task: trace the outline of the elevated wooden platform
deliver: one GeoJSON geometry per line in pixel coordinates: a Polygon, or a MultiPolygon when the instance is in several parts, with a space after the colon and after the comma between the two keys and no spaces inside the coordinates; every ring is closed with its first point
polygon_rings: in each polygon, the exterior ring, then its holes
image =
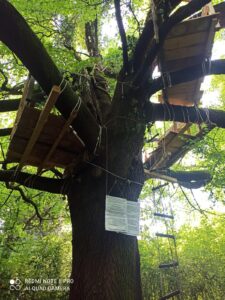
{"type": "MultiPolygon", "coordinates": [[[[7,162],[20,162],[23,154],[37,122],[40,115],[40,111],[34,108],[26,107],[23,112],[21,116],[20,121],[11,140],[8,150],[7,157],[7,162]]],[[[31,152],[25,160],[23,164],[39,167],[45,159],[49,152],[54,142],[60,134],[65,123],[63,117],[50,114],[44,128],[40,135],[31,152]]],[[[68,128],[67,132],[65,134],[62,138],[53,154],[49,159],[43,166],[43,168],[48,168],[56,166],[59,167],[64,168],[71,163],[74,159],[76,155],[83,151],[84,147],[82,143],[73,132],[72,128],[68,128]]]]}
{"type": "MultiPolygon", "coordinates": [[[[214,13],[212,4],[210,3],[202,10],[202,16],[185,21],[175,26],[169,34],[159,57],[159,65],[161,73],[164,74],[164,79],[168,85],[170,82],[169,74],[174,71],[189,67],[198,63],[202,63],[203,73],[205,68],[204,61],[211,58],[211,54],[212,50],[215,33],[220,27],[218,20],[219,15],[214,13]]],[[[149,170],[166,169],[170,167],[188,152],[193,145],[193,142],[197,140],[208,132],[210,128],[201,129],[195,134],[189,134],[188,131],[192,125],[183,123],[174,123],[172,127],[161,137],[155,150],[151,152],[145,163],[146,168],[149,170]]],[[[159,96],[159,102],[166,102],[173,105],[191,106],[198,105],[202,96],[201,85],[203,81],[204,77],[202,78],[174,86],[169,87],[164,89],[163,94],[159,96]]]]}
{"type": "Polygon", "coordinates": [[[62,116],[58,116],[50,113],[61,92],[60,88],[56,86],[53,87],[51,92],[43,109],[43,110],[31,107],[27,99],[30,92],[31,79],[29,79],[26,84],[17,114],[15,122],[10,139],[10,143],[8,149],[6,159],[8,163],[13,162],[19,163],[18,168],[19,170],[25,165],[37,166],[39,172],[43,169],[55,167],[65,168],[76,161],[76,157],[80,155],[84,150],[84,145],[82,141],[73,130],[70,124],[76,115],[76,111],[72,113],[68,120],[65,120],[62,116]]]}
{"type": "Polygon", "coordinates": [[[151,152],[149,158],[145,162],[145,168],[149,170],[153,170],[168,169],[189,151],[193,147],[193,143],[201,138],[208,132],[209,132],[210,128],[206,127],[199,130],[197,134],[191,135],[188,131],[190,125],[188,124],[180,123],[180,127],[176,130],[173,126],[160,140],[158,146],[155,150],[151,152]]]}
{"type": "MultiPolygon", "coordinates": [[[[217,14],[200,17],[180,23],[173,28],[166,39],[160,58],[159,56],[161,72],[168,75],[164,80],[169,81],[169,73],[178,70],[194,65],[202,62],[202,66],[204,71],[204,60],[211,57],[211,54],[215,32],[218,28],[218,23],[217,14]]],[[[203,78],[171,87],[166,89],[167,98],[165,101],[174,105],[179,105],[192,106],[199,103],[202,96],[202,91],[200,91],[201,83],[203,82],[203,78]]],[[[159,98],[160,103],[164,101],[162,94],[159,98]]]]}

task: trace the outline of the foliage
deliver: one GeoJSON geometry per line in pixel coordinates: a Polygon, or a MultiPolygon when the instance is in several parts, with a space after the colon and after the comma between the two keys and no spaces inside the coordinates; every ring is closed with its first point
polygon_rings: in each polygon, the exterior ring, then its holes
{"type": "MultiPolygon", "coordinates": [[[[27,197],[33,201],[36,206],[26,203],[19,193],[8,189],[1,184],[0,217],[0,287],[4,299],[14,299],[11,297],[20,297],[20,299],[34,299],[34,294],[31,290],[24,295],[21,290],[18,294],[9,292],[9,279],[18,277],[23,281],[27,278],[69,278],[70,255],[71,249],[70,241],[72,233],[63,230],[68,227],[68,209],[63,200],[60,196],[56,197],[46,193],[37,194],[28,189],[24,189],[27,197]],[[35,211],[35,206],[43,218],[41,222],[35,211]]],[[[84,69],[93,70],[98,64],[104,71],[108,70],[114,75],[107,79],[112,96],[116,83],[116,78],[122,65],[122,49],[116,22],[111,22],[115,17],[113,1],[56,0],[44,1],[31,0],[29,1],[14,0],[10,2],[19,10],[33,30],[37,34],[61,72],[70,78],[75,75],[84,76],[84,69]],[[99,47],[101,55],[97,57],[90,57],[85,42],[85,24],[93,21],[97,18],[99,25],[99,47]],[[104,26],[108,22],[107,28],[104,26]]],[[[203,221],[197,229],[187,226],[182,228],[178,231],[181,281],[185,299],[208,300],[219,300],[224,298],[223,278],[225,273],[224,264],[224,237],[223,230],[224,218],[212,218],[203,221]]],[[[176,170],[185,169],[190,170],[202,168],[207,169],[213,176],[213,180],[207,187],[213,201],[218,200],[224,203],[225,179],[224,160],[224,142],[222,130],[215,129],[203,140],[195,143],[192,155],[192,165],[188,167],[180,162],[172,168],[176,170]],[[193,154],[195,158],[193,163],[193,154]]],[[[142,277],[145,299],[158,299],[160,295],[160,274],[158,268],[158,245],[156,239],[148,236],[147,232],[143,232],[144,239],[139,242],[141,253],[142,277]]],[[[21,95],[24,81],[27,75],[27,71],[16,56],[4,46],[0,44],[1,57],[0,62],[0,72],[1,99],[10,98],[15,98],[21,95]]],[[[133,54],[134,47],[144,23],[149,6],[149,1],[142,0],[122,1],[122,11],[124,24],[127,34],[129,56],[133,54]]],[[[171,123],[157,125],[146,129],[146,138],[145,150],[153,150],[156,143],[148,143],[155,135],[159,136],[170,127],[171,123]]],[[[225,92],[222,77],[212,80],[212,88],[218,90],[220,94],[220,108],[225,109],[224,98],[225,92]]],[[[152,193],[152,188],[162,183],[150,180],[146,184],[142,194],[143,199],[152,193]]],[[[5,127],[11,127],[15,114],[2,116],[1,123],[5,127]]],[[[49,299],[65,299],[66,292],[51,292],[49,299]]],[[[174,285],[174,277],[169,273],[165,283],[167,289],[174,285]]],[[[159,197],[169,198],[175,192],[171,189],[162,191],[159,197]]],[[[2,139],[2,146],[1,161],[5,158],[3,154],[6,150],[8,143],[8,139],[2,139]]],[[[164,259],[168,257],[167,245],[162,243],[160,246],[164,259]]],[[[48,299],[45,292],[35,293],[35,299],[48,299]]],[[[181,201],[187,201],[181,192],[175,195],[181,201]]],[[[144,214],[142,219],[149,220],[149,214],[144,214]]],[[[31,173],[36,172],[31,168],[31,173]]]]}
{"type": "MultiPolygon", "coordinates": [[[[183,299],[192,300],[220,300],[224,299],[225,293],[224,285],[225,263],[225,237],[224,230],[225,220],[224,215],[207,219],[203,218],[199,227],[193,227],[190,225],[186,225],[179,229],[177,233],[177,237],[179,264],[178,272],[179,276],[178,283],[181,287],[183,299]]],[[[141,256],[142,279],[144,299],[158,299],[160,295],[160,272],[158,269],[159,259],[157,238],[152,238],[139,241],[139,245],[141,256]]],[[[174,275],[169,277],[164,274],[163,276],[164,283],[169,290],[172,290],[174,282],[174,275]]],[[[165,251],[168,246],[164,245],[166,247],[160,249],[161,257],[165,257],[165,251]]]]}
{"type": "Polygon", "coordinates": [[[12,190],[10,193],[1,185],[1,195],[0,207],[1,211],[0,228],[0,282],[1,296],[5,299],[34,299],[65,299],[65,296],[68,291],[68,282],[64,284],[66,291],[52,291],[46,295],[46,292],[42,291],[24,290],[27,287],[36,285],[25,285],[26,280],[33,279],[59,279],[68,280],[70,276],[71,252],[71,230],[64,203],[59,196],[54,198],[49,194],[40,193],[36,194],[30,190],[26,195],[36,203],[40,214],[43,218],[42,222],[38,219],[33,207],[23,202],[18,192],[12,190]],[[20,279],[23,285],[20,291],[9,290],[9,279],[20,279]]]}

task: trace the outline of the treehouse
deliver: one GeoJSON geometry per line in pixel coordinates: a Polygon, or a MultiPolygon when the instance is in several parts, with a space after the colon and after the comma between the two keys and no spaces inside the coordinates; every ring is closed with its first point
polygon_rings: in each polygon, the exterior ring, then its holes
{"type": "MultiPolygon", "coordinates": [[[[60,87],[54,86],[42,110],[38,109],[29,101],[32,90],[32,78],[27,81],[17,114],[14,126],[11,135],[10,142],[6,158],[9,163],[18,163],[19,170],[25,165],[29,165],[37,167],[39,172],[43,169],[55,167],[65,168],[71,164],[76,164],[80,159],[80,155],[84,152],[85,146],[83,142],[70,125],[76,116],[77,111],[72,111],[67,121],[61,116],[51,113],[51,111],[61,92],[60,87]]],[[[174,86],[170,85],[170,73],[193,65],[202,61],[202,68],[205,69],[205,59],[210,60],[212,47],[215,33],[221,26],[218,14],[213,10],[213,6],[210,4],[204,8],[201,16],[197,15],[192,18],[177,25],[172,29],[165,41],[163,48],[158,57],[159,61],[158,65],[163,76],[165,84],[162,95],[159,96],[158,101],[164,103],[175,105],[190,106],[198,106],[202,94],[200,87],[204,77],[174,86]]],[[[149,170],[154,169],[168,168],[188,151],[190,144],[204,134],[207,130],[200,128],[199,132],[193,135],[188,132],[191,124],[179,123],[174,123],[171,129],[159,140],[157,148],[153,151],[145,162],[145,164],[149,170]]]]}
{"type": "MultiPolygon", "coordinates": [[[[201,87],[204,77],[194,80],[173,86],[171,84],[170,73],[176,71],[192,66],[198,63],[202,63],[202,73],[205,74],[207,73],[205,61],[209,62],[206,66],[210,66],[210,62],[215,32],[221,28],[219,14],[215,13],[214,9],[211,3],[203,8],[201,15],[193,16],[193,18],[178,24],[171,31],[166,39],[158,60],[159,69],[163,77],[164,87],[162,93],[158,98],[158,102],[165,103],[165,110],[167,105],[179,105],[185,107],[198,106],[203,93],[201,87]]],[[[151,152],[145,162],[145,166],[149,170],[166,169],[172,166],[177,160],[185,155],[196,140],[197,140],[210,130],[210,126],[203,128],[199,127],[199,130],[191,130],[192,123],[174,123],[171,128],[158,140],[158,144],[155,150],[151,152]]]]}

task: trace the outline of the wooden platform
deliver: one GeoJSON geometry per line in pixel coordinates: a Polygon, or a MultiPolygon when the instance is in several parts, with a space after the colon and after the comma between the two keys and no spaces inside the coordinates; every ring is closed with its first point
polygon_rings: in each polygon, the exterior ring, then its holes
{"type": "Polygon", "coordinates": [[[145,162],[145,168],[151,171],[152,170],[168,169],[189,151],[193,147],[193,143],[201,138],[211,130],[207,127],[200,129],[198,133],[194,135],[189,134],[185,131],[188,130],[189,124],[183,124],[183,130],[182,128],[175,130],[172,128],[161,138],[156,149],[151,152],[149,158],[145,162]]]}
{"type": "MultiPolygon", "coordinates": [[[[169,34],[159,57],[159,64],[161,72],[168,75],[164,78],[169,82],[169,73],[178,70],[197,64],[202,62],[202,67],[204,72],[204,59],[210,59],[212,50],[215,33],[218,28],[218,14],[214,14],[202,16],[185,21],[175,26],[169,34]]],[[[155,150],[151,152],[148,158],[145,162],[145,166],[147,170],[167,169],[170,167],[188,152],[193,145],[193,142],[197,140],[204,135],[211,129],[202,129],[195,135],[190,135],[187,130],[193,125],[183,123],[180,124],[174,123],[172,127],[161,137],[155,150]]],[[[159,102],[166,102],[173,105],[191,106],[198,105],[203,93],[200,89],[204,77],[195,80],[170,87],[164,89],[164,95],[159,95],[159,102]]],[[[210,7],[203,8],[203,14],[213,12],[213,7],[209,3],[210,7]]]]}
{"type": "MultiPolygon", "coordinates": [[[[36,108],[26,107],[23,112],[20,119],[19,125],[16,129],[8,149],[7,158],[7,162],[17,162],[19,163],[21,159],[32,133],[36,123],[40,115],[40,110],[34,109],[36,108]]],[[[50,113],[48,120],[43,129],[29,156],[27,158],[24,163],[28,165],[39,167],[42,163],[50,150],[52,145],[59,135],[65,123],[64,117],[56,116],[50,113]]],[[[64,168],[71,163],[72,163],[75,158],[75,156],[83,151],[84,147],[82,143],[74,133],[72,129],[68,128],[67,132],[65,134],[62,138],[57,147],[55,151],[47,162],[45,163],[44,168],[55,167],[59,167],[64,168]]]]}
{"type": "MultiPolygon", "coordinates": [[[[159,58],[161,71],[163,73],[167,73],[182,69],[194,65],[194,64],[204,62],[205,58],[210,58],[213,44],[214,37],[218,22],[217,15],[216,14],[206,16],[193,19],[180,23],[173,28],[169,34],[164,44],[164,46],[159,58]]],[[[203,78],[171,87],[166,89],[167,99],[168,103],[175,105],[180,105],[191,106],[199,103],[202,95],[200,88],[203,78]]],[[[159,95],[159,101],[163,103],[163,97],[159,95]]]]}
{"type": "Polygon", "coordinates": [[[16,117],[14,126],[11,134],[10,141],[6,158],[7,163],[15,162],[19,163],[17,168],[20,169],[25,165],[29,165],[38,167],[38,173],[43,169],[57,167],[64,168],[71,164],[74,164],[77,159],[84,150],[84,145],[82,141],[70,126],[70,124],[76,116],[77,112],[76,110],[72,112],[68,120],[65,120],[62,116],[58,116],[50,113],[61,92],[60,87],[54,86],[42,110],[30,106],[29,102],[27,102],[27,98],[30,93],[31,77],[26,83],[24,91],[16,117]]]}

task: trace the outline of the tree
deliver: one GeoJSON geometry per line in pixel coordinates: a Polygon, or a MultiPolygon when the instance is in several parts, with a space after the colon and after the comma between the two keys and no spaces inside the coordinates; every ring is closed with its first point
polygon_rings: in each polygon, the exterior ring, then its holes
{"type": "MultiPolygon", "coordinates": [[[[122,43],[122,66],[118,74],[114,74],[110,69],[104,67],[104,56],[100,53],[98,38],[98,20],[91,7],[97,9],[104,7],[112,8],[111,1],[94,2],[78,1],[80,6],[89,4],[90,16],[80,31],[84,29],[87,53],[83,54],[74,47],[79,41],[71,42],[71,33],[77,25],[65,18],[57,18],[56,12],[50,20],[45,20],[45,27],[53,28],[53,34],[62,36],[59,42],[54,38],[54,44],[60,43],[73,54],[74,59],[81,61],[83,56],[87,55],[97,62],[97,68],[91,68],[93,80],[85,82],[83,92],[80,77],[72,76],[73,87],[67,83],[55,106],[66,120],[74,108],[79,106],[79,111],[72,125],[85,144],[89,156],[88,163],[81,163],[68,172],[66,178],[54,179],[37,175],[31,185],[30,173],[19,172],[13,180],[21,185],[54,193],[66,193],[69,203],[73,235],[73,250],[72,277],[75,282],[71,285],[70,299],[142,299],[139,258],[137,238],[106,231],[104,227],[105,201],[106,194],[137,201],[143,185],[146,179],[141,158],[146,125],[159,120],[184,122],[188,119],[192,123],[205,123],[210,122],[219,127],[225,128],[224,111],[199,109],[197,113],[192,106],[183,111],[182,106],[163,104],[155,104],[149,101],[150,97],[164,87],[162,76],[154,80],[152,76],[156,61],[167,35],[174,26],[201,9],[209,0],[194,0],[184,6],[178,6],[182,1],[177,0],[163,1],[155,1],[156,10],[164,12],[158,23],[159,42],[155,37],[155,29],[150,7],[142,30],[138,25],[140,36],[131,38],[125,32],[122,3],[118,0],[114,0],[114,11],[122,43]],[[116,84],[112,97],[107,87],[108,79],[116,76],[116,84]]],[[[0,0],[0,39],[19,59],[37,81],[44,93],[48,95],[53,85],[59,85],[64,81],[64,77],[40,41],[20,13],[7,0],[0,0]]],[[[172,86],[204,76],[201,63],[170,73],[172,86]]],[[[203,178],[204,183],[209,179],[208,175],[192,173],[184,173],[170,173],[170,177],[192,184],[195,176],[203,178]]],[[[206,74],[223,74],[225,69],[225,59],[211,61],[210,68],[206,66],[206,74]]],[[[1,101],[0,106],[3,111],[15,110],[18,104],[16,100],[5,103],[1,101]]],[[[10,182],[14,171],[10,170],[0,170],[0,181],[10,182]]],[[[7,91],[8,82],[6,77],[1,89],[7,91]]],[[[137,5],[144,5],[142,1],[137,1],[137,5]]],[[[2,134],[6,135],[10,130],[5,130],[2,134]]],[[[90,74],[90,69],[86,67],[86,72],[90,74]]],[[[131,2],[128,7],[132,10],[131,2]]],[[[43,41],[47,37],[41,36],[43,41]]],[[[48,9],[54,10],[54,6],[48,9]]]]}

